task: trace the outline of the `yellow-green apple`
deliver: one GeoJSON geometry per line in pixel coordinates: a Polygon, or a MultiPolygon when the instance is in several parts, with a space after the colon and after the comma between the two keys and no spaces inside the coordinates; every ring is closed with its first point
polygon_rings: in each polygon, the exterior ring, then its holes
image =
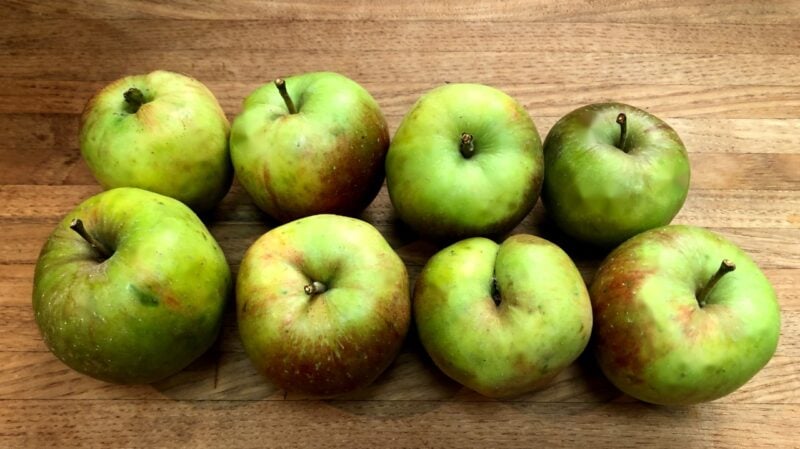
{"type": "Polygon", "coordinates": [[[137,188],[116,188],[93,196],[79,205],[60,222],[41,250],[34,273],[33,308],[36,321],[46,344],[56,356],[73,369],[101,380],[120,383],[151,383],[178,372],[208,349],[217,336],[226,299],[231,291],[230,271],[221,249],[199,218],[185,205],[174,199],[137,188]]]}
{"type": "Polygon", "coordinates": [[[486,396],[504,397],[522,394],[542,387],[579,356],[588,343],[592,326],[591,306],[585,284],[573,262],[560,248],[544,239],[530,235],[519,234],[510,237],[499,245],[488,239],[479,237],[460,241],[440,251],[429,260],[416,282],[413,301],[415,321],[421,341],[434,362],[444,373],[464,385],[486,396]]]}
{"type": "Polygon", "coordinates": [[[729,240],[703,228],[681,225],[671,225],[647,231],[625,242],[608,256],[593,279],[590,290],[595,320],[594,348],[600,367],[613,384],[627,394],[643,401],[666,405],[689,404],[713,400],[729,394],[747,382],[769,361],[776,349],[780,331],[780,314],[776,296],[769,281],[749,256],[729,240]]]}
{"type": "Polygon", "coordinates": [[[285,224],[266,233],[248,249],[242,261],[237,280],[236,295],[239,330],[244,347],[255,367],[277,386],[290,391],[322,396],[341,394],[369,385],[393,361],[406,335],[410,319],[410,302],[407,273],[404,264],[377,230],[367,223],[353,218],[331,215],[314,215],[285,224]]]}
{"type": "Polygon", "coordinates": [[[87,104],[81,117],[80,146],[83,157],[97,181],[106,189],[120,187],[135,187],[152,191],[178,199],[200,213],[213,208],[225,195],[230,187],[233,174],[228,147],[229,122],[212,92],[199,81],[181,74],[164,71],[155,71],[148,74],[124,77],[103,88],[87,104]]]}
{"type": "Polygon", "coordinates": [[[452,239],[469,236],[499,234],[508,231],[521,221],[537,202],[543,176],[543,157],[540,137],[532,120],[523,107],[512,98],[498,89],[479,84],[449,84],[434,89],[422,96],[405,116],[394,137],[386,159],[387,184],[391,200],[400,218],[419,233],[436,238],[452,239]]]}
{"type": "Polygon", "coordinates": [[[387,123],[377,103],[363,87],[343,75],[329,72],[318,72],[294,76],[261,86],[245,99],[242,112],[234,121],[231,132],[231,150],[236,176],[259,208],[278,221],[284,222],[310,215],[326,213],[348,215],[357,214],[375,198],[384,178],[383,166],[389,142],[387,123]]]}
{"type": "Polygon", "coordinates": [[[660,119],[640,109],[620,103],[604,103],[585,106],[572,111],[557,122],[547,135],[544,145],[545,172],[542,198],[547,212],[557,226],[569,236],[600,247],[612,247],[645,230],[668,224],[681,208],[688,193],[690,174],[689,160],[684,145],[675,131],[660,119]]]}

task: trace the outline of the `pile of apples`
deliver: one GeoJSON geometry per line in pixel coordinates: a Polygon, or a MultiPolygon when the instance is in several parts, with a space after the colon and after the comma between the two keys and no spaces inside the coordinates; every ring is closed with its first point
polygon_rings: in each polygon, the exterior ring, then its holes
{"type": "Polygon", "coordinates": [[[80,148],[89,168],[106,191],[84,201],[65,217],[44,244],[35,270],[33,308],[44,341],[57,357],[79,372],[113,383],[150,383],[178,372],[207,350],[218,336],[225,305],[234,293],[240,337],[254,366],[280,388],[320,396],[338,395],[369,385],[390,365],[400,349],[413,317],[422,343],[439,369],[460,383],[490,398],[515,396],[541,388],[578,357],[590,342],[601,369],[614,385],[635,398],[656,404],[688,404],[716,399],[734,391],[755,375],[775,353],[780,331],[779,305],[770,283],[749,256],[727,239],[702,228],[669,224],[687,198],[690,174],[688,155],[677,133],[661,120],[636,107],[615,103],[584,106],[559,119],[542,143],[531,117],[517,101],[495,88],[476,84],[446,84],[423,95],[406,115],[391,142],[385,118],[373,97],[355,81],[331,72],[311,73],[266,83],[249,95],[231,127],[213,94],[198,81],[181,74],[159,71],[117,80],[89,101],[82,116],[80,148]],[[234,284],[224,253],[198,216],[212,210],[229,190],[234,174],[259,208],[281,224],[263,235],[246,251],[234,284]],[[354,217],[374,200],[385,179],[397,216],[422,236],[450,244],[428,260],[411,293],[405,265],[375,227],[354,217]],[[541,193],[548,216],[562,232],[590,247],[614,249],[603,262],[588,289],[571,258],[555,244],[534,235],[519,234],[500,240],[532,210],[541,193]]]}

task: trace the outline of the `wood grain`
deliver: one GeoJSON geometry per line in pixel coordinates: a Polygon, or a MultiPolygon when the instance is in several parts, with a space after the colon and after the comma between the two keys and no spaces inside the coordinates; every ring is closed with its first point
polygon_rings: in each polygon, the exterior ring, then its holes
{"type": "Polygon", "coordinates": [[[49,49],[67,51],[77,48],[90,48],[94,50],[137,52],[149,50],[168,51],[177,49],[184,50],[279,51],[304,52],[355,50],[362,52],[459,52],[479,48],[483,51],[506,52],[612,53],[706,54],[711,47],[716,52],[731,54],[760,54],[793,55],[800,51],[800,28],[790,25],[706,24],[630,24],[623,27],[613,23],[568,23],[552,22],[544,26],[531,26],[530,21],[504,21],[502,27],[487,21],[465,22],[461,20],[448,21],[439,18],[432,20],[400,21],[386,20],[359,21],[343,20],[316,21],[313,26],[306,21],[221,20],[165,20],[143,19],[109,20],[74,19],[50,19],[45,29],[28,26],[25,22],[14,20],[0,20],[0,44],[19,50],[49,49]],[[525,39],[495,39],[499,36],[525,35],[525,39]],[[393,39],[370,39],[379,34],[391,35],[393,39]],[[282,40],[280,36],[302,36],[302,39],[282,40]],[[124,48],[118,39],[125,35],[124,48]]]}
{"type": "MultiPolygon", "coordinates": [[[[753,1],[551,0],[410,1],[240,0],[220,2],[137,0],[7,0],[0,3],[0,448],[139,447],[535,447],[800,447],[795,431],[800,423],[800,157],[800,1],[753,1]],[[79,202],[100,191],[79,154],[77,139],[79,116],[87,100],[101,87],[119,77],[161,68],[185,72],[208,84],[231,119],[240,111],[243,98],[259,85],[279,76],[312,70],[337,70],[357,80],[377,98],[393,131],[420,94],[444,82],[470,81],[493,85],[511,94],[531,113],[543,138],[558,118],[585,103],[622,100],[665,118],[687,144],[693,171],[689,197],[674,222],[708,227],[730,238],[750,254],[773,283],[782,309],[782,334],[775,358],[740,390],[715,402],[689,407],[667,408],[644,405],[621,393],[605,379],[588,351],[543,390],[508,401],[491,401],[451,381],[434,366],[412,331],[396,361],[371,387],[333,400],[318,400],[278,390],[256,372],[243,352],[232,308],[227,309],[220,337],[215,347],[182,372],[154,385],[128,386],[104,384],[70,370],[48,351],[37,329],[31,309],[32,277],[38,251],[57,222],[79,202]]],[[[221,205],[204,219],[223,248],[235,274],[246,247],[275,224],[260,212],[236,183],[221,205]]],[[[419,238],[398,222],[385,189],[360,217],[376,225],[406,263],[413,283],[425,263],[441,246],[419,238]]],[[[588,283],[605,253],[590,250],[556,232],[540,203],[513,232],[541,234],[568,250],[588,283]]]]}
{"type": "Polygon", "coordinates": [[[81,79],[96,81],[115,79],[129,73],[142,73],[158,68],[188,73],[200,79],[215,80],[235,79],[257,81],[297,73],[325,70],[338,72],[367,83],[427,83],[434,85],[450,82],[480,82],[501,87],[514,82],[546,83],[558,79],[565,83],[623,83],[660,85],[687,84],[700,86],[739,85],[793,86],[800,84],[800,55],[730,54],[590,53],[488,51],[471,49],[455,52],[397,51],[388,62],[385,53],[343,48],[336,52],[320,50],[302,51],[303,58],[294,50],[257,50],[241,52],[214,49],[192,50],[137,50],[135,58],[125,58],[125,64],[92,64],[96,60],[113,60],[121,57],[120,50],[102,50],[76,49],[68,51],[31,50],[17,53],[0,53],[0,66],[4,67],[5,77],[16,79],[68,80],[81,79]],[[373,70],[380,66],[384,71],[373,70]]]}
{"type": "Polygon", "coordinates": [[[642,447],[792,447],[796,442],[793,433],[785,430],[797,425],[800,407],[785,404],[786,418],[776,429],[773,405],[711,404],[700,407],[659,409],[640,404],[615,403],[595,404],[410,401],[393,402],[383,401],[260,401],[256,402],[220,401],[121,400],[112,402],[100,400],[65,401],[61,400],[5,400],[0,416],[8,428],[3,433],[8,441],[46,441],[58,447],[161,447],[165,441],[179,441],[187,447],[321,447],[351,448],[356,441],[365,447],[437,447],[445,445],[467,448],[481,448],[491,445],[513,448],[528,448],[530,443],[519,438],[521,434],[535,436],[536,443],[555,446],[574,446],[590,441],[603,447],[633,448],[642,447]],[[109,407],[113,407],[113,419],[109,419],[109,407]]]}
{"type": "Polygon", "coordinates": [[[754,3],[748,0],[727,0],[711,3],[694,0],[676,0],[668,5],[654,0],[632,0],[620,2],[568,0],[557,2],[545,0],[485,0],[478,2],[464,3],[457,0],[436,1],[416,0],[383,4],[378,7],[371,0],[350,0],[335,4],[322,0],[295,2],[291,0],[266,1],[252,0],[238,0],[221,4],[199,4],[192,0],[180,0],[167,3],[148,2],[144,0],[104,0],[92,3],[88,9],[83,0],[48,0],[36,2],[21,0],[10,0],[3,3],[0,10],[5,18],[28,19],[74,17],[111,19],[126,18],[166,18],[220,20],[249,20],[255,16],[264,19],[283,21],[302,20],[306,21],[345,20],[359,21],[380,19],[410,22],[422,20],[480,21],[503,22],[509,20],[524,20],[531,23],[564,21],[575,22],[628,23],[723,23],[766,24],[796,24],[800,17],[800,6],[792,0],[782,0],[754,3]]]}

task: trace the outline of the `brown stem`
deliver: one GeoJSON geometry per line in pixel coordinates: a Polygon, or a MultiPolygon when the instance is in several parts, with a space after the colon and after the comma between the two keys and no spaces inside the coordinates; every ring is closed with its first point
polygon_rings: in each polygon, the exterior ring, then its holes
{"type": "Polygon", "coordinates": [[[617,147],[627,153],[626,147],[627,131],[627,118],[625,113],[619,113],[617,117],[616,121],[620,126],[620,135],[617,147]]]}
{"type": "Polygon", "coordinates": [[[82,237],[100,256],[104,260],[109,258],[112,254],[105,246],[88,233],[82,221],[82,220],[75,218],[70,224],[70,228],[82,237]]]}
{"type": "Polygon", "coordinates": [[[309,295],[319,294],[324,293],[327,289],[326,285],[322,283],[317,281],[313,281],[312,283],[305,286],[304,289],[305,293],[309,295]]]}
{"type": "Polygon", "coordinates": [[[138,88],[132,87],[123,94],[124,99],[128,106],[129,111],[132,113],[136,113],[143,104],[146,103],[146,100],[143,93],[138,88]]]}
{"type": "Polygon", "coordinates": [[[285,80],[281,78],[277,78],[274,83],[278,90],[285,103],[290,114],[294,114],[297,112],[293,102],[287,91],[285,80]]]}
{"type": "Polygon", "coordinates": [[[706,299],[715,286],[724,275],[735,270],[736,266],[733,262],[727,259],[724,259],[716,273],[712,277],[700,292],[698,295],[698,301],[701,307],[706,306],[706,299]]]}
{"type": "Polygon", "coordinates": [[[461,136],[460,147],[460,151],[463,157],[468,159],[473,156],[475,151],[474,144],[474,139],[472,135],[468,133],[462,133],[461,136]]]}

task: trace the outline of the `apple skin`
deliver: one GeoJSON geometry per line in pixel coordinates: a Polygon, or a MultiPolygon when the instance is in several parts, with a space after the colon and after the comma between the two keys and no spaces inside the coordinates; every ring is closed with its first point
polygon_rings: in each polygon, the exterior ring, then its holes
{"type": "Polygon", "coordinates": [[[362,220],[334,215],[316,215],[291,222],[267,232],[247,250],[238,273],[236,290],[239,331],[246,352],[257,369],[276,385],[286,390],[318,396],[332,396],[358,389],[372,383],[392,362],[400,349],[410,322],[410,295],[405,265],[376,229],[362,220]],[[313,282],[322,282],[329,288],[324,293],[309,295],[303,289],[313,282]]]}
{"type": "Polygon", "coordinates": [[[117,188],[96,195],[81,203],[60,222],[41,250],[34,273],[33,306],[36,321],[46,344],[56,356],[73,369],[101,380],[118,383],[151,383],[178,372],[207,350],[215,340],[220,327],[225,302],[232,290],[230,271],[221,249],[203,224],[189,208],[175,199],[135,188],[117,188]],[[73,219],[80,219],[89,234],[112,250],[114,255],[102,262],[98,262],[98,253],[69,226],[73,219]]]}
{"type": "Polygon", "coordinates": [[[544,165],[540,138],[532,119],[521,105],[500,90],[479,84],[449,84],[434,89],[423,95],[405,116],[392,141],[386,160],[387,185],[391,200],[400,218],[418,233],[435,238],[455,239],[472,236],[500,234],[510,230],[523,219],[536,203],[542,183],[544,165]],[[465,159],[460,150],[462,132],[473,135],[475,154],[465,159]]]}
{"type": "Polygon", "coordinates": [[[768,280],[748,255],[727,239],[703,228],[681,225],[671,225],[647,231],[629,240],[612,252],[601,265],[590,286],[595,322],[594,350],[603,372],[620,390],[642,401],[666,405],[690,404],[713,400],[729,394],[747,382],[769,361],[776,349],[780,332],[780,314],[776,295],[768,280]],[[697,294],[716,273],[724,258],[735,263],[736,269],[722,276],[706,296],[705,307],[700,308],[697,294]]]}
{"type": "Polygon", "coordinates": [[[285,222],[306,216],[325,213],[345,215],[354,215],[366,208],[378,193],[384,178],[383,166],[389,143],[388,127],[377,102],[363,87],[347,77],[332,72],[316,72],[285,78],[286,88],[297,109],[297,113],[291,114],[274,83],[265,84],[250,94],[244,102],[242,113],[234,120],[231,132],[231,150],[236,176],[259,208],[276,220],[285,222]]]}
{"type": "Polygon", "coordinates": [[[681,208],[688,193],[690,178],[689,160],[684,145],[675,131],[660,119],[640,109],[620,103],[603,103],[581,107],[561,118],[550,130],[544,142],[545,173],[542,197],[547,213],[561,230],[571,237],[601,247],[612,247],[645,230],[668,224],[681,208]],[[627,116],[626,152],[617,148],[620,136],[620,125],[616,122],[619,112],[627,116]]]}
{"type": "Polygon", "coordinates": [[[228,147],[229,122],[212,92],[197,80],[181,74],[164,71],[155,71],[148,74],[122,78],[103,88],[86,104],[81,118],[80,133],[80,147],[82,155],[97,181],[106,189],[121,187],[138,187],[178,199],[198,212],[208,212],[225,196],[231,185],[233,173],[228,147]],[[129,88],[138,88],[144,95],[145,102],[134,114],[123,96],[129,88]]]}
{"type": "Polygon", "coordinates": [[[589,342],[592,326],[591,304],[584,281],[571,259],[556,245],[532,235],[519,234],[510,237],[499,245],[488,239],[479,237],[460,241],[440,251],[429,260],[416,282],[413,301],[415,320],[421,341],[436,365],[446,374],[464,385],[488,397],[506,397],[519,395],[542,387],[579,356],[589,342]],[[493,276],[501,299],[498,306],[493,299],[493,276]]]}

